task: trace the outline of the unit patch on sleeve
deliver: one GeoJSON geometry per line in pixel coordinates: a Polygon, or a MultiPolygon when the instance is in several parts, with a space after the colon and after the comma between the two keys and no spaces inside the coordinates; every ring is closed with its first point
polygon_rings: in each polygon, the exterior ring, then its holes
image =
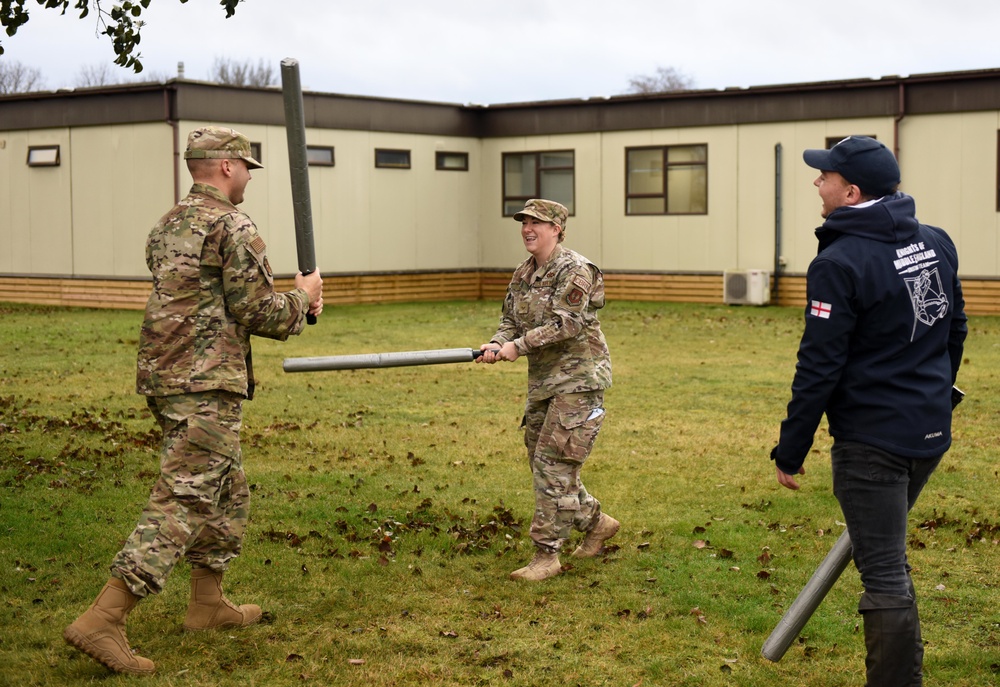
{"type": "Polygon", "coordinates": [[[254,231],[253,236],[248,245],[249,251],[257,263],[267,276],[269,283],[273,278],[273,273],[266,254],[266,243],[262,237],[254,231]]]}
{"type": "Polygon", "coordinates": [[[590,291],[592,284],[583,274],[578,274],[572,277],[570,288],[566,296],[566,301],[568,305],[575,307],[579,306],[583,301],[586,294],[590,291]]]}

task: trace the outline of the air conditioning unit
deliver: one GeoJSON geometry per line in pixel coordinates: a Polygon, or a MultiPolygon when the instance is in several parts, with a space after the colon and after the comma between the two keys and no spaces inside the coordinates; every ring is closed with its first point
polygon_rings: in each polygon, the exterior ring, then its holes
{"type": "Polygon", "coordinates": [[[770,302],[770,272],[766,270],[752,269],[745,270],[728,270],[723,272],[723,296],[725,304],[765,305],[770,302]]]}

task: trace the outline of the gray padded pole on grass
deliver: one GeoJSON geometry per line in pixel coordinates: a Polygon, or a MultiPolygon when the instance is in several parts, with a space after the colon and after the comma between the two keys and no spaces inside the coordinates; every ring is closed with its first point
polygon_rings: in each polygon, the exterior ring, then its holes
{"type": "Polygon", "coordinates": [[[777,625],[763,645],[761,653],[764,658],[774,662],[780,661],[791,644],[799,635],[802,629],[838,579],[851,560],[852,546],[848,531],[845,529],[805,586],[784,614],[777,625]]]}

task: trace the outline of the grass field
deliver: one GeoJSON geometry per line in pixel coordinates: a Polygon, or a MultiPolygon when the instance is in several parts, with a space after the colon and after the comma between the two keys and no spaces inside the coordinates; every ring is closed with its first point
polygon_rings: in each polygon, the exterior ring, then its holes
{"type": "MultiPolygon", "coordinates": [[[[821,428],[796,494],[778,486],[768,456],[787,402],[801,327],[801,311],[791,309],[611,302],[601,317],[613,358],[615,386],[606,394],[607,420],[583,475],[588,488],[623,525],[605,557],[580,561],[564,556],[564,574],[539,584],[511,583],[506,575],[530,559],[531,480],[518,427],[526,384],[526,361],[489,366],[462,364],[360,371],[284,374],[284,357],[479,346],[495,331],[498,303],[458,303],[328,308],[317,326],[285,343],[255,339],[254,364],[260,381],[257,399],[244,405],[243,454],[254,500],[244,551],[225,578],[228,597],[264,607],[265,623],[236,632],[182,633],[190,570],[179,564],[162,595],[141,602],[128,623],[132,647],[158,664],[147,685],[289,686],[294,685],[662,685],[863,685],[863,641],[856,609],[861,584],[851,565],[780,663],[760,658],[760,646],[844,527],[831,488],[828,434],[821,428]]],[[[157,432],[133,381],[140,312],[56,309],[0,304],[0,685],[127,684],[137,679],[114,675],[63,643],[61,630],[86,608],[108,577],[108,563],[134,525],[158,471],[157,432]]],[[[911,514],[910,545],[926,643],[925,685],[983,687],[1000,682],[1000,520],[998,459],[1000,318],[973,318],[959,385],[969,394],[956,413],[954,445],[911,514]]]]}

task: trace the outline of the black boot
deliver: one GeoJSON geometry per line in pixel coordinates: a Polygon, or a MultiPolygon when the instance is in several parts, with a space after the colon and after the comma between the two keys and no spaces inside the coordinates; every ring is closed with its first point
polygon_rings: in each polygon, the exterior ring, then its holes
{"type": "Polygon", "coordinates": [[[909,581],[909,588],[910,594],[914,600],[914,615],[916,616],[914,629],[916,649],[915,650],[915,658],[913,678],[911,683],[911,687],[922,687],[922,667],[924,652],[919,617],[916,607],[916,600],[915,589],[911,578],[909,581]]]}
{"type": "Polygon", "coordinates": [[[919,640],[919,622],[915,600],[909,597],[864,593],[859,605],[864,621],[865,640],[867,652],[866,663],[867,687],[909,687],[922,684],[919,680],[914,682],[915,666],[922,662],[922,644],[919,640]]]}

